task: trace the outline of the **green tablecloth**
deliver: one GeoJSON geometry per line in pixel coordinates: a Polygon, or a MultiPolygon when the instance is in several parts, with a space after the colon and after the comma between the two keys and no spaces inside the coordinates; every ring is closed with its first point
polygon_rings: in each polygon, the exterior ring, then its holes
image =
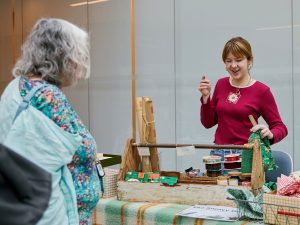
{"type": "Polygon", "coordinates": [[[94,225],[230,225],[253,224],[259,224],[252,222],[244,221],[228,222],[212,220],[207,220],[184,217],[177,216],[176,213],[192,206],[187,205],[171,204],[165,203],[131,202],[119,201],[115,199],[101,199],[98,204],[96,208],[96,212],[94,216],[94,225]]]}

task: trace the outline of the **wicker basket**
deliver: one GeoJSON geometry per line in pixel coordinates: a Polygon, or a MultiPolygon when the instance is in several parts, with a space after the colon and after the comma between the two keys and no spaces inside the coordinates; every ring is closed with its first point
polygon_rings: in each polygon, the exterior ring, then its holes
{"type": "Polygon", "coordinates": [[[119,171],[120,170],[108,168],[104,168],[105,175],[103,179],[104,187],[104,192],[102,196],[102,198],[109,198],[117,196],[117,179],[119,171]]]}
{"type": "Polygon", "coordinates": [[[235,201],[238,207],[238,211],[240,219],[244,219],[247,215],[248,208],[250,204],[255,208],[260,206],[263,214],[263,221],[265,224],[286,225],[300,225],[300,200],[299,198],[284,196],[277,195],[273,192],[263,194],[263,202],[260,203],[252,201],[244,200],[230,199],[235,201]]]}

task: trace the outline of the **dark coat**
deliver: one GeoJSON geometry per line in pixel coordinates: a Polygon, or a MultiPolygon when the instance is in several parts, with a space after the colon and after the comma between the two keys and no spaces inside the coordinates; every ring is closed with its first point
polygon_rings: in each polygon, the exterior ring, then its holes
{"type": "Polygon", "coordinates": [[[34,225],[39,221],[48,205],[51,193],[51,174],[25,158],[1,144],[0,145],[0,216],[0,225],[34,225]]]}

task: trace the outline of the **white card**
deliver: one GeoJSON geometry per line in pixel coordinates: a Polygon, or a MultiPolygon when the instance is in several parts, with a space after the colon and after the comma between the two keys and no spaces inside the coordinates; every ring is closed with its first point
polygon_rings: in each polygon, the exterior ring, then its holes
{"type": "Polygon", "coordinates": [[[196,150],[194,146],[185,146],[183,147],[176,147],[177,152],[177,156],[180,156],[193,155],[196,153],[196,150]]]}

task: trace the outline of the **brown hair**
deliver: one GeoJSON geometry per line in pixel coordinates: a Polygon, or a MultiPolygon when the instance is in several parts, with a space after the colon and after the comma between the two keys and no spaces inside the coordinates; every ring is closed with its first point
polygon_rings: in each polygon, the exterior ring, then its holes
{"type": "Polygon", "coordinates": [[[252,61],[253,59],[252,51],[250,43],[248,41],[241,37],[235,37],[231,39],[225,44],[222,55],[223,62],[225,62],[226,59],[229,53],[231,53],[235,56],[237,57],[241,57],[245,56],[247,59],[252,61]]]}

